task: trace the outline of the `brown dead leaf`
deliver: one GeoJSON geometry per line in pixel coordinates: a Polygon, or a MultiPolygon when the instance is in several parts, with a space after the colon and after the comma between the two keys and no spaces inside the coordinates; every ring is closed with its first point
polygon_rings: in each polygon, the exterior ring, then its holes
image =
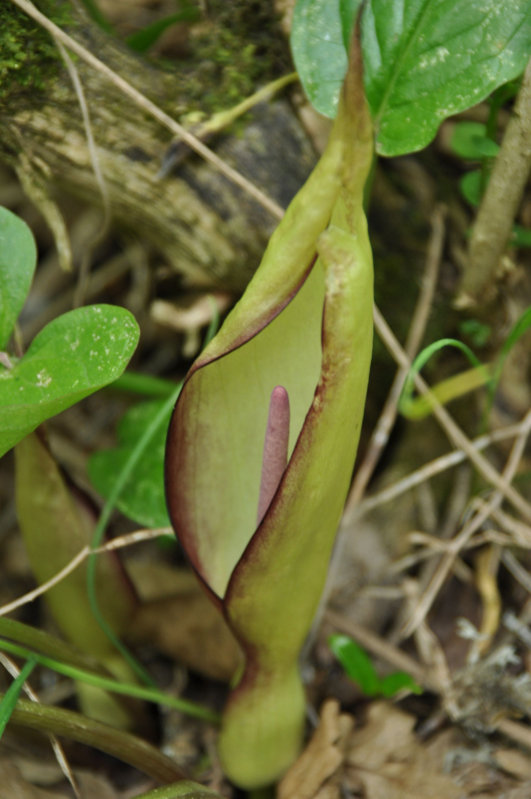
{"type": "Polygon", "coordinates": [[[524,785],[529,786],[530,767],[527,756],[517,750],[498,750],[493,754],[485,741],[473,743],[458,727],[447,728],[426,741],[419,738],[414,731],[415,719],[390,703],[376,701],[368,709],[366,723],[353,731],[349,737],[347,758],[348,768],[345,775],[344,786],[364,799],[480,799],[497,799],[501,796],[514,799],[526,799],[531,793],[521,792],[524,785]],[[494,761],[507,773],[494,768],[494,761]]]}
{"type": "Polygon", "coordinates": [[[463,789],[454,782],[451,777],[443,773],[444,752],[432,743],[421,742],[414,733],[415,718],[403,712],[389,703],[375,702],[369,707],[367,722],[361,729],[355,729],[350,738],[347,758],[353,772],[348,776],[356,786],[362,785],[364,799],[463,799],[463,789]]]}
{"type": "Polygon", "coordinates": [[[340,714],[339,705],[335,700],[328,700],[322,707],[320,722],[305,750],[285,775],[277,789],[277,799],[339,799],[339,782],[332,780],[344,760],[346,740],[353,726],[353,718],[346,714],[340,714]]]}

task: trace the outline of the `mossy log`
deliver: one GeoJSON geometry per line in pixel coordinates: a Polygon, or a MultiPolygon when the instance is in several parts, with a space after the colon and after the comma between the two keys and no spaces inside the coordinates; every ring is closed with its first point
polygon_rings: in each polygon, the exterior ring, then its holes
{"type": "MultiPolygon", "coordinates": [[[[278,220],[190,150],[168,177],[158,177],[172,135],[97,72],[78,59],[74,60],[87,101],[99,160],[109,197],[113,222],[154,248],[188,285],[209,285],[241,291],[257,265],[266,242],[278,220]]],[[[0,91],[0,159],[16,169],[26,187],[34,187],[40,196],[56,198],[74,196],[95,205],[101,204],[101,195],[92,167],[79,103],[69,76],[50,37],[7,0],[1,13],[4,58],[0,57],[0,75],[5,89],[0,91]]],[[[286,47],[270,13],[271,36],[276,64],[265,56],[267,45],[253,42],[256,28],[256,6],[273,6],[269,3],[236,2],[241,32],[229,28],[234,57],[227,75],[227,33],[222,9],[192,45],[192,58],[170,68],[149,63],[100,30],[72,0],[42,0],[37,5],[73,37],[177,120],[192,109],[210,113],[215,104],[231,106],[239,98],[231,86],[238,82],[238,68],[249,70],[236,88],[247,91],[262,85],[289,68],[289,56],[277,58],[279,49],[286,47]],[[222,41],[225,67],[215,62],[215,35],[222,41]],[[216,94],[212,81],[221,88],[216,94]]],[[[289,102],[283,99],[259,106],[234,129],[208,143],[225,160],[281,205],[286,206],[311,170],[315,154],[289,102]]],[[[209,3],[211,14],[224,3],[209,3]]]]}

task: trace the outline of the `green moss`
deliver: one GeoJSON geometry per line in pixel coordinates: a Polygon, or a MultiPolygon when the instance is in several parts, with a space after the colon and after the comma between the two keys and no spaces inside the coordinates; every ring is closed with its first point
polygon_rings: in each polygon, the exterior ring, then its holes
{"type": "Polygon", "coordinates": [[[190,64],[190,82],[187,88],[187,98],[193,108],[210,113],[235,105],[253,93],[257,87],[292,69],[287,44],[278,24],[271,0],[233,0],[229,3],[225,0],[210,0],[208,4],[208,20],[192,29],[191,40],[193,55],[190,64]]]}
{"type": "MultiPolygon", "coordinates": [[[[34,99],[37,92],[42,92],[50,78],[60,69],[60,57],[53,41],[48,33],[39,25],[9,2],[0,3],[0,106],[5,106],[15,98],[30,96],[34,99]]],[[[55,0],[44,0],[39,4],[39,9],[58,25],[65,25],[72,21],[71,11],[68,4],[55,0]]]]}

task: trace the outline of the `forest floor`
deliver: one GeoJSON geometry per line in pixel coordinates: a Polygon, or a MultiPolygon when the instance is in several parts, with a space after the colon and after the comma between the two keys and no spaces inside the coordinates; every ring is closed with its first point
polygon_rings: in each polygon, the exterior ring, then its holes
{"type": "MultiPolygon", "coordinates": [[[[276,789],[280,799],[488,799],[528,799],[531,795],[531,554],[531,519],[507,497],[507,484],[530,503],[531,350],[528,332],[511,348],[491,407],[484,387],[450,402],[447,413],[418,420],[401,417],[396,407],[409,360],[426,345],[446,336],[465,341],[485,364],[497,357],[514,323],[531,303],[530,255],[523,250],[509,252],[510,267],[489,308],[459,308],[456,302],[474,210],[461,195],[458,181],[471,166],[451,152],[449,142],[455,119],[444,124],[435,142],[423,153],[379,164],[375,174],[369,218],[375,260],[377,305],[383,315],[378,324],[367,411],[355,475],[340,529],[324,602],[300,663],[308,697],[307,747],[276,789]],[[328,646],[331,634],[351,636],[368,654],[380,678],[397,671],[408,672],[419,691],[401,690],[395,696],[370,695],[349,677],[328,646]],[[493,480],[474,461],[478,452],[497,471],[493,480]]],[[[236,645],[190,572],[178,544],[167,535],[161,542],[145,536],[130,537],[122,559],[142,604],[127,642],[161,689],[221,711],[238,657],[236,645]]],[[[169,268],[150,251],[111,227],[94,250],[88,283],[91,302],[116,303],[132,310],[143,331],[132,365],[134,371],[178,382],[199,352],[217,300],[225,312],[238,298],[223,289],[184,288],[169,268]]],[[[53,452],[67,475],[101,508],[102,500],[87,476],[87,461],[92,454],[116,446],[116,427],[124,413],[143,398],[107,388],[50,421],[48,433],[53,452]]],[[[26,343],[45,322],[70,308],[78,276],[61,271],[51,233],[11,172],[4,168],[0,175],[0,203],[25,218],[39,245],[39,267],[20,329],[26,343]]],[[[168,753],[192,778],[228,797],[241,795],[223,777],[216,755],[216,728],[174,710],[150,707],[134,732],[168,753]]],[[[10,728],[0,747],[0,797],[52,799],[73,794],[47,742],[10,728]]],[[[152,780],[119,760],[62,739],[82,799],[131,799],[155,787],[152,780]]],[[[10,453],[0,461],[0,605],[8,604],[35,586],[19,532],[14,499],[14,458],[10,453]]],[[[77,708],[74,682],[39,667],[30,680],[42,703],[77,708]]],[[[60,196],[77,264],[100,211],[60,196]]],[[[444,349],[423,373],[431,384],[469,368],[458,350],[444,349]]],[[[37,627],[56,632],[44,598],[21,605],[13,617],[37,627]]],[[[108,530],[111,538],[135,533],[139,526],[116,510],[108,530]]],[[[531,227],[531,197],[529,193],[520,212],[520,223],[531,227]]],[[[465,117],[484,120],[486,109],[479,105],[465,117]]]]}

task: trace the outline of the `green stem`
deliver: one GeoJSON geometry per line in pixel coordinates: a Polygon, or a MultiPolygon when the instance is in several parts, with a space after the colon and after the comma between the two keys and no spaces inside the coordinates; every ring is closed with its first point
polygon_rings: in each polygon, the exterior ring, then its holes
{"type": "Polygon", "coordinates": [[[146,742],[129,733],[121,731],[72,711],[51,707],[35,702],[20,699],[10,718],[13,724],[45,733],[59,736],[88,745],[113,756],[136,768],[160,782],[165,783],[186,779],[185,775],[176,763],[146,742]]]}
{"type": "Polygon", "coordinates": [[[198,135],[203,138],[219,132],[226,128],[243,115],[254,108],[257,104],[265,102],[269,100],[277,93],[289,84],[298,80],[298,76],[297,72],[292,72],[277,79],[269,83],[235,106],[215,113],[201,128],[198,135]]]}
{"type": "Polygon", "coordinates": [[[134,799],[223,799],[220,794],[195,782],[187,781],[184,781],[171,785],[160,787],[136,797],[134,799]]]}
{"type": "Polygon", "coordinates": [[[80,652],[72,645],[44,631],[11,619],[0,618],[0,637],[9,639],[16,643],[30,648],[60,662],[67,663],[73,666],[105,676],[106,672],[95,658],[80,652]]]}

